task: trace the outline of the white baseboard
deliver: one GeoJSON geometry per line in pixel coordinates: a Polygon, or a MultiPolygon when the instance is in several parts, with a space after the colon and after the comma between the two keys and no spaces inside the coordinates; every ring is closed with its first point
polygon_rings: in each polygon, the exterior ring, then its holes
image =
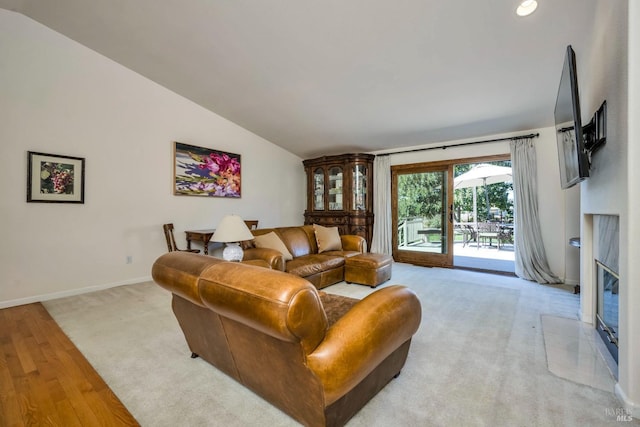
{"type": "Polygon", "coordinates": [[[97,291],[119,286],[135,284],[150,281],[153,279],[149,276],[145,277],[135,278],[123,281],[86,287],[34,296],[5,301],[0,301],[0,309],[38,302],[78,295],[97,291]]]}
{"type": "MultiPolygon", "coordinates": [[[[615,388],[615,394],[618,398],[623,404],[625,409],[631,414],[636,414],[640,413],[640,405],[628,399],[628,398],[618,383],[616,383],[615,388]]],[[[637,415],[636,418],[637,420],[637,415]]]]}

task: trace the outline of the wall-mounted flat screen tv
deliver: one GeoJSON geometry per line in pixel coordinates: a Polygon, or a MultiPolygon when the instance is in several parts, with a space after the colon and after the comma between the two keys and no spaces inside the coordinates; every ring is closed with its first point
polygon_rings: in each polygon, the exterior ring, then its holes
{"type": "Polygon", "coordinates": [[[589,176],[589,160],[586,149],[582,125],[576,66],[575,53],[571,46],[567,48],[555,106],[555,122],[561,183],[563,189],[572,187],[589,176]]]}

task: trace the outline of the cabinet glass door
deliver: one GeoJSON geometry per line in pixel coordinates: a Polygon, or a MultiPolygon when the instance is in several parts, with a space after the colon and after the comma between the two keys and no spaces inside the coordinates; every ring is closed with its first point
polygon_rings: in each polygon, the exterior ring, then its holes
{"type": "Polygon", "coordinates": [[[367,169],[366,165],[359,165],[354,166],[353,172],[352,185],[353,185],[352,192],[353,196],[352,205],[352,209],[360,211],[366,210],[367,202],[367,169]]]}
{"type": "Polygon", "coordinates": [[[343,172],[342,168],[337,166],[329,168],[329,210],[335,211],[338,210],[343,210],[343,172]]]}
{"type": "Polygon", "coordinates": [[[321,167],[314,170],[313,179],[314,191],[313,195],[314,199],[313,207],[315,211],[320,211],[325,209],[324,204],[324,194],[325,188],[324,179],[324,171],[321,167]]]}

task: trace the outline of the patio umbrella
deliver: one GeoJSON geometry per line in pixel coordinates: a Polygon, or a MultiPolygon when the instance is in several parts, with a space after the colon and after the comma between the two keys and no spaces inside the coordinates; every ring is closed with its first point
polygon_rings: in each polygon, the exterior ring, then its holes
{"type": "MultiPolygon", "coordinates": [[[[487,185],[512,181],[512,171],[510,167],[500,166],[488,164],[477,164],[468,171],[460,175],[454,179],[454,189],[468,188],[473,187],[473,195],[474,217],[477,224],[477,186],[484,186],[486,190],[487,185]]],[[[487,210],[488,217],[490,208],[488,192],[485,191],[487,210]]]]}

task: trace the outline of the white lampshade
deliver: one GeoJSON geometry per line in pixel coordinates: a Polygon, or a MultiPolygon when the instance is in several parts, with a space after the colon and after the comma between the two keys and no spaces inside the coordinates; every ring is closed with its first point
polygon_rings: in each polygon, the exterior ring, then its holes
{"type": "Polygon", "coordinates": [[[243,257],[243,251],[237,243],[243,241],[250,240],[254,238],[253,234],[252,234],[242,218],[237,215],[225,215],[218,225],[213,235],[211,240],[215,242],[223,242],[227,244],[223,252],[223,258],[228,261],[241,261],[243,257]]]}

